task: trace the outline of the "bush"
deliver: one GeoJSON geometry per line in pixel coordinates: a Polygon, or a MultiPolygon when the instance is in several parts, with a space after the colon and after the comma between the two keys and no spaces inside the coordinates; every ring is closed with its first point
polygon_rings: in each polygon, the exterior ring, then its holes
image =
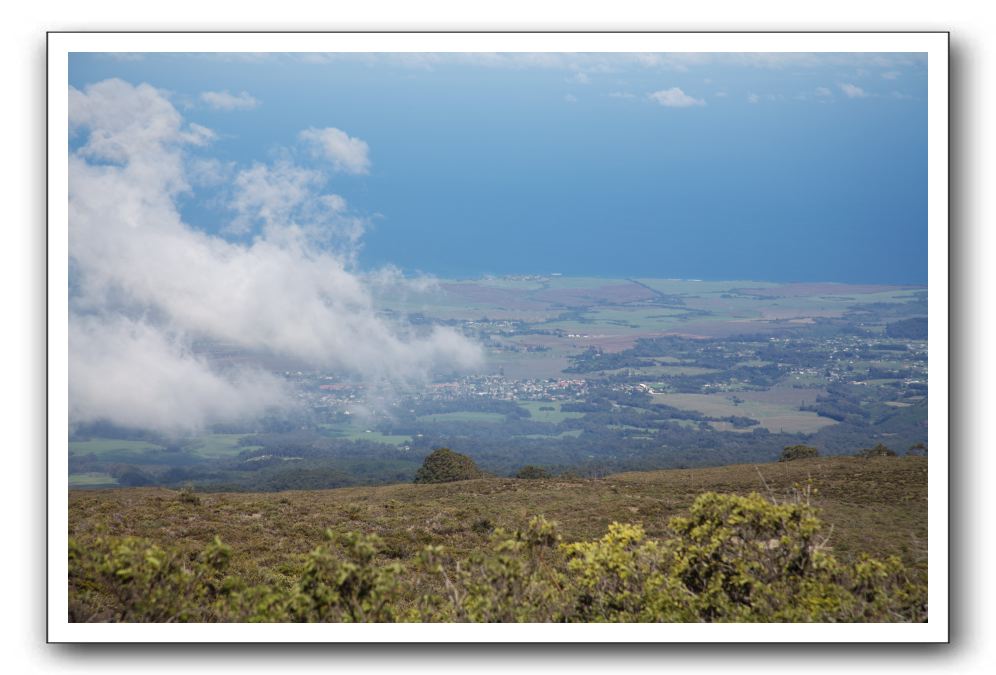
{"type": "Polygon", "coordinates": [[[289,603],[289,616],[291,621],[308,622],[385,622],[397,620],[397,603],[400,587],[401,566],[395,563],[379,567],[373,565],[382,543],[378,536],[352,532],[338,537],[328,530],[325,537],[330,541],[337,541],[342,547],[344,555],[338,557],[328,545],[320,546],[308,555],[304,570],[289,603]]]}
{"type": "Polygon", "coordinates": [[[872,448],[859,449],[858,456],[866,458],[881,457],[896,457],[897,453],[881,443],[879,443],[872,448]]]}
{"type": "Polygon", "coordinates": [[[783,450],[778,462],[791,461],[801,459],[814,458],[819,456],[819,452],[816,447],[801,445],[786,446],[783,450]]]}
{"type": "Polygon", "coordinates": [[[416,473],[414,483],[439,483],[466,480],[480,478],[483,474],[471,458],[446,448],[438,448],[426,457],[422,465],[416,473]]]}
{"type": "Polygon", "coordinates": [[[179,490],[178,499],[181,503],[185,503],[195,505],[200,505],[200,499],[191,486],[185,486],[179,490]]]}
{"type": "Polygon", "coordinates": [[[928,449],[926,444],[920,442],[911,446],[907,451],[907,456],[927,457],[928,453],[928,449]]]}
{"type": "Polygon", "coordinates": [[[98,539],[86,547],[71,537],[69,541],[69,582],[71,599],[69,612],[71,621],[176,622],[197,622],[226,620],[224,613],[219,613],[216,604],[227,585],[222,575],[228,565],[231,550],[216,538],[191,562],[175,550],[168,551],[141,539],[127,537],[116,539],[98,539]]]}
{"type": "Polygon", "coordinates": [[[543,479],[550,478],[551,474],[545,469],[531,465],[524,465],[514,476],[519,479],[543,479]]]}

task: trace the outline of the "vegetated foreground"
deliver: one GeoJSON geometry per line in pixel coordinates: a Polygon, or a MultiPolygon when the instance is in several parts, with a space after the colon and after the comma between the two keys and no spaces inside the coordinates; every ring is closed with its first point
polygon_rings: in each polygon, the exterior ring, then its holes
{"type": "Polygon", "coordinates": [[[76,490],[70,491],[70,620],[79,621],[918,621],[926,620],[927,459],[830,457],[769,464],[620,474],[601,479],[536,479],[484,478],[462,482],[277,493],[195,493],[162,489],[76,490]]]}

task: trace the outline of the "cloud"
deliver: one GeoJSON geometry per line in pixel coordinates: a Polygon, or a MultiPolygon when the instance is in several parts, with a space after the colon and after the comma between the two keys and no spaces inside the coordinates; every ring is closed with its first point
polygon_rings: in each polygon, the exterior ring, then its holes
{"type": "Polygon", "coordinates": [[[292,396],[283,380],[260,369],[243,368],[229,374],[218,373],[205,358],[192,353],[181,338],[147,322],[118,315],[102,316],[75,315],[69,323],[71,352],[69,378],[70,417],[74,422],[108,420],[122,426],[182,432],[196,431],[213,422],[257,418],[270,410],[285,408],[292,403],[292,396]]]}
{"type": "Polygon", "coordinates": [[[290,163],[253,164],[231,174],[231,208],[254,234],[248,241],[233,241],[186,224],[177,205],[190,191],[190,146],[205,142],[205,134],[188,125],[163,94],[151,87],[110,80],[70,91],[70,127],[85,137],[69,158],[69,235],[71,294],[69,313],[70,407],[72,424],[99,420],[166,431],[189,430],[213,423],[255,417],[268,410],[296,405],[282,379],[248,363],[279,362],[339,372],[378,386],[406,386],[426,380],[435,371],[475,368],[482,359],[480,347],[452,329],[439,327],[418,332],[411,326],[386,320],[377,309],[368,279],[356,271],[347,252],[358,246],[345,199],[325,190],[326,176],[290,163]],[[221,358],[222,352],[239,354],[237,359],[221,358]]]}
{"type": "Polygon", "coordinates": [[[635,94],[628,92],[620,92],[611,92],[607,95],[611,98],[628,99],[634,99],[636,98],[635,94]]]}
{"type": "Polygon", "coordinates": [[[583,85],[587,85],[591,83],[591,80],[588,74],[584,72],[577,72],[573,77],[568,78],[568,82],[583,85]]]}
{"type": "Polygon", "coordinates": [[[334,170],[354,174],[368,174],[370,168],[369,145],[361,139],[349,136],[346,132],[334,127],[319,129],[313,127],[300,132],[299,138],[310,146],[315,153],[332,163],[334,170]]]}
{"type": "Polygon", "coordinates": [[[201,100],[214,109],[227,111],[240,110],[250,110],[256,108],[260,102],[244,90],[235,96],[226,90],[224,91],[207,91],[200,94],[201,100]]]}
{"type": "Polygon", "coordinates": [[[679,108],[705,105],[705,101],[701,99],[697,99],[684,93],[681,89],[677,87],[658,91],[648,94],[649,98],[654,100],[664,107],[674,107],[679,108]]]}
{"type": "Polygon", "coordinates": [[[724,98],[728,96],[728,93],[725,91],[718,91],[713,94],[713,96],[719,98],[724,98]]]}
{"type": "Polygon", "coordinates": [[[869,95],[860,87],[856,85],[848,83],[843,83],[838,86],[844,94],[849,98],[863,98],[869,95]]]}
{"type": "Polygon", "coordinates": [[[569,93],[564,96],[564,98],[565,102],[573,104],[578,102],[578,98],[574,95],[570,93],[569,93]]]}
{"type": "Polygon", "coordinates": [[[815,96],[823,98],[832,97],[832,93],[830,89],[826,87],[820,86],[815,89],[815,96]]]}
{"type": "Polygon", "coordinates": [[[747,97],[748,102],[752,104],[755,104],[759,102],[760,98],[758,94],[754,93],[749,93],[747,97]]]}
{"type": "Polygon", "coordinates": [[[900,77],[901,73],[897,71],[887,71],[881,73],[881,78],[888,80],[895,80],[900,77]]]}

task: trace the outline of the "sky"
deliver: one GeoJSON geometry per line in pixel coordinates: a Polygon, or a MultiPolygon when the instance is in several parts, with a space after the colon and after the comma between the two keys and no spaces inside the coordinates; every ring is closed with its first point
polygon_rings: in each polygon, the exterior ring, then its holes
{"type": "Polygon", "coordinates": [[[484,363],[482,347],[450,327],[417,329],[379,311],[376,299],[381,293],[425,293],[446,277],[547,273],[584,276],[909,283],[926,283],[926,84],[923,58],[904,54],[359,54],[73,54],[69,82],[70,418],[73,425],[96,421],[180,433],[295,408],[295,392],[265,362],[338,373],[393,394],[443,373],[472,372],[484,363]],[[212,358],[218,344],[248,357],[237,361],[212,358]]]}
{"type": "Polygon", "coordinates": [[[253,167],[280,166],[327,172],[325,188],[356,221],[355,260],[367,270],[392,264],[407,274],[419,272],[445,277],[558,272],[570,275],[876,283],[927,283],[927,169],[926,56],[915,54],[423,54],[302,55],[74,54],[70,60],[70,84],[79,90],[112,77],[160,90],[187,122],[211,130],[212,142],[187,148],[192,187],[177,199],[184,219],[193,226],[231,239],[254,236],[257,224],[234,204],[237,176],[253,167]]]}

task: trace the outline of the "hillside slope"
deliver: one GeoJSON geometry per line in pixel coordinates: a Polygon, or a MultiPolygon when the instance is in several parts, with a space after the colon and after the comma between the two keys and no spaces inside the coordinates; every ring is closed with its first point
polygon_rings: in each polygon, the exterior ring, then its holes
{"type": "Polygon", "coordinates": [[[172,490],[147,488],[70,491],[69,534],[82,543],[100,535],[133,535],[194,554],[217,536],[232,548],[231,572],[251,583],[287,584],[299,572],[301,556],[322,543],[325,531],[376,533],[385,541],[381,556],[407,562],[427,544],[442,544],[459,557],[483,546],[493,528],[522,529],[534,514],[557,522],[565,541],[591,540],[602,536],[611,522],[641,523],[651,537],[663,536],[668,518],[685,513],[695,498],[704,492],[747,494],[753,492],[780,498],[792,493],[793,485],[812,484],[812,500],[828,530],[833,527],[829,543],[838,559],[852,559],[862,552],[877,556],[896,555],[925,576],[927,541],[927,459],[914,457],[865,459],[838,457],[770,464],[618,474],[601,479],[557,479],[529,480],[493,477],[445,484],[388,486],[277,493],[224,493],[185,495],[172,490]]]}

